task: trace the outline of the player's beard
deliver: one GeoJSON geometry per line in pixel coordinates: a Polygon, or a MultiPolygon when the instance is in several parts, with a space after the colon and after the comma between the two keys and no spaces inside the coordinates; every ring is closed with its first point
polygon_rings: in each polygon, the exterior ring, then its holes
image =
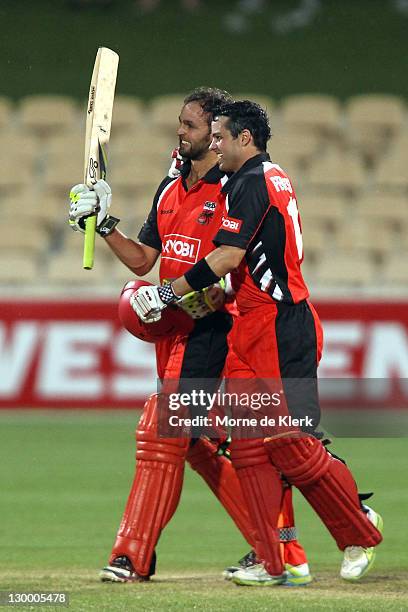
{"type": "Polygon", "coordinates": [[[190,143],[190,146],[183,145],[182,142],[183,139],[179,138],[179,151],[181,156],[187,159],[194,161],[200,160],[204,158],[208,153],[211,142],[210,136],[196,143],[190,143]]]}

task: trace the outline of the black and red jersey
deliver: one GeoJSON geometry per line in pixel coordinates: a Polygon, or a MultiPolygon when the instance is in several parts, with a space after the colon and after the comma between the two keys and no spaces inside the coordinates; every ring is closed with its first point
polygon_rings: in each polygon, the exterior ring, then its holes
{"type": "Polygon", "coordinates": [[[153,205],[147,219],[138,235],[139,241],[161,252],[160,270],[160,281],[174,279],[182,275],[192,266],[214,249],[213,239],[221,223],[224,213],[219,197],[220,191],[227,178],[216,165],[201,179],[187,191],[185,179],[190,171],[191,163],[187,161],[183,164],[180,177],[174,178],[166,177],[160,185],[154,198],[153,205]]]}
{"type": "Polygon", "coordinates": [[[227,212],[215,237],[214,242],[217,246],[223,244],[246,249],[246,253],[238,269],[232,273],[233,286],[235,290],[238,309],[243,312],[260,304],[275,302],[297,303],[307,298],[309,293],[301,273],[300,267],[303,257],[301,226],[295,192],[290,180],[284,171],[277,165],[271,162],[268,154],[259,154],[247,161],[223,186],[220,196],[220,204],[227,212]]]}

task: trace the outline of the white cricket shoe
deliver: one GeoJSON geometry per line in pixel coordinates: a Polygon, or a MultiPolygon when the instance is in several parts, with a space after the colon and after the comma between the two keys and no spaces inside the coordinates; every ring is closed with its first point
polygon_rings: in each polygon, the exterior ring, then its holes
{"type": "Polygon", "coordinates": [[[306,586],[311,583],[313,579],[310,573],[309,567],[307,563],[306,563],[295,566],[289,564],[285,564],[286,575],[285,580],[282,584],[285,586],[295,587],[298,586],[306,586]]]}
{"type": "MultiPolygon", "coordinates": [[[[310,574],[308,563],[295,566],[289,564],[285,564],[285,579],[282,584],[285,586],[304,586],[312,582],[312,577],[310,574]]],[[[223,572],[223,577],[227,580],[231,580],[238,571],[246,570],[256,565],[260,565],[256,558],[256,554],[253,550],[239,560],[238,565],[233,565],[226,568],[223,572]]]]}
{"type": "MultiPolygon", "coordinates": [[[[344,551],[343,561],[341,566],[340,575],[342,579],[352,582],[357,581],[365,575],[373,566],[376,554],[376,547],[365,548],[360,546],[348,546],[344,551]]],[[[378,530],[382,533],[383,529],[383,520],[381,516],[368,506],[364,506],[368,509],[367,516],[368,518],[378,530]]]]}
{"type": "Polygon", "coordinates": [[[237,571],[248,568],[254,565],[258,564],[255,551],[253,549],[238,561],[237,565],[233,565],[229,566],[223,570],[222,574],[225,580],[231,580],[233,576],[237,571]]]}
{"type": "Polygon", "coordinates": [[[286,572],[282,573],[281,575],[275,576],[270,575],[265,569],[263,564],[259,563],[246,569],[241,569],[235,572],[232,577],[232,582],[238,585],[251,586],[277,586],[282,584],[285,580],[286,576],[286,572]]]}

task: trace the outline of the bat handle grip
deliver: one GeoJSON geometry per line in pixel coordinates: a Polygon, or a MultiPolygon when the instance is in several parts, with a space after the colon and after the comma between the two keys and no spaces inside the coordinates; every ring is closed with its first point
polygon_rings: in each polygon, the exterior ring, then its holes
{"type": "Polygon", "coordinates": [[[89,270],[93,268],[94,260],[95,245],[96,225],[97,218],[95,214],[86,219],[85,224],[84,250],[83,255],[83,268],[89,270]]]}

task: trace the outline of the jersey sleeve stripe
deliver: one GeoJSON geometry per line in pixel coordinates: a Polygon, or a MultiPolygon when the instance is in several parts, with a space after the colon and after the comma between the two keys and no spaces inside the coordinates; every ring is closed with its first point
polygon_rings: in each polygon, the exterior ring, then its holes
{"type": "Polygon", "coordinates": [[[176,180],[172,181],[166,185],[159,197],[157,204],[157,210],[158,210],[161,203],[165,194],[169,191],[171,187],[173,187],[178,179],[174,179],[176,180]]]}

